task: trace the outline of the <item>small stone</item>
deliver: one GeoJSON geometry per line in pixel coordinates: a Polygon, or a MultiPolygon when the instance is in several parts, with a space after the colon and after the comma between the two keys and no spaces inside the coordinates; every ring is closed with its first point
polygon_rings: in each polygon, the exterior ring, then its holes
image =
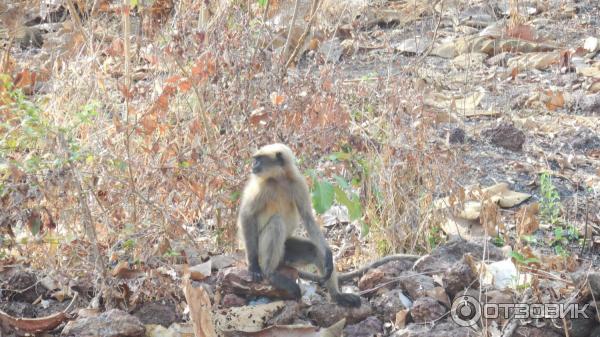
{"type": "Polygon", "coordinates": [[[355,324],[349,325],[344,329],[344,336],[363,337],[373,337],[380,336],[383,332],[383,324],[377,317],[371,316],[360,322],[355,324]]]}
{"type": "Polygon", "coordinates": [[[372,315],[372,309],[370,305],[363,301],[362,306],[355,308],[349,308],[340,306],[334,303],[326,303],[313,305],[308,309],[307,314],[310,319],[316,322],[317,325],[321,327],[329,327],[345,317],[348,324],[352,324],[360,321],[372,315]]]}
{"type": "Polygon", "coordinates": [[[473,287],[478,275],[467,262],[466,262],[464,258],[454,264],[446,274],[443,279],[446,286],[446,290],[450,298],[454,298],[455,295],[461,291],[470,287],[473,287]]]}
{"type": "Polygon", "coordinates": [[[485,137],[493,144],[504,148],[513,151],[521,151],[526,138],[525,133],[517,128],[511,123],[503,122],[495,127],[484,130],[482,134],[485,137]]]}
{"type": "Polygon", "coordinates": [[[243,306],[246,305],[246,299],[234,294],[227,294],[223,297],[222,302],[222,306],[226,308],[243,306]]]}
{"type": "Polygon", "coordinates": [[[97,316],[82,318],[67,323],[61,334],[62,337],[144,337],[146,329],[140,320],[136,317],[124,311],[116,309],[112,309],[97,316]]]}
{"type": "Polygon", "coordinates": [[[167,327],[178,320],[175,305],[169,304],[164,304],[157,302],[151,302],[149,303],[145,303],[137,310],[132,314],[136,317],[144,324],[158,324],[167,327]]]}
{"type": "Polygon", "coordinates": [[[587,51],[591,53],[595,52],[600,49],[600,43],[597,37],[588,37],[584,42],[583,48],[587,51]]]}
{"type": "Polygon", "coordinates": [[[403,295],[402,290],[396,289],[384,293],[378,297],[373,300],[373,306],[375,311],[387,322],[394,321],[397,313],[401,310],[406,308],[403,303],[401,297],[405,295],[403,295]]]}
{"type": "Polygon", "coordinates": [[[465,141],[465,131],[462,129],[457,127],[457,128],[452,129],[449,134],[449,143],[452,144],[463,144],[465,141]]]}
{"type": "Polygon", "coordinates": [[[411,316],[416,323],[422,323],[433,322],[437,320],[441,317],[445,315],[447,310],[444,305],[443,305],[436,300],[432,298],[428,297],[423,297],[418,299],[414,302],[410,312],[411,316]]]}

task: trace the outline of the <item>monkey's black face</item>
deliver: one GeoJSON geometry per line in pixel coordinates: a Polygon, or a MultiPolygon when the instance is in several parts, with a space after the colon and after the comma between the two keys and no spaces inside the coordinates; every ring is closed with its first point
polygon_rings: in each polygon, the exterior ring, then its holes
{"type": "Polygon", "coordinates": [[[275,169],[280,168],[284,165],[284,161],[282,155],[278,152],[274,157],[263,155],[258,155],[253,157],[252,173],[256,175],[275,173],[276,170],[272,170],[275,169]]]}

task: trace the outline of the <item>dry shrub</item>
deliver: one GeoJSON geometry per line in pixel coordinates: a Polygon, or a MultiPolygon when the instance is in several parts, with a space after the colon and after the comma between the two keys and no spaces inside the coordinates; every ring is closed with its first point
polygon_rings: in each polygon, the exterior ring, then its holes
{"type": "MultiPolygon", "coordinates": [[[[130,88],[125,88],[121,70],[123,58],[101,53],[57,61],[51,77],[52,96],[41,97],[36,101],[50,125],[58,132],[73,119],[74,113],[91,102],[97,102],[97,114],[91,122],[73,126],[67,133],[76,144],[78,157],[73,159],[71,167],[60,163],[20,175],[18,180],[39,189],[20,210],[46,209],[58,227],[57,235],[67,254],[88,255],[90,237],[82,238],[82,218],[86,217],[79,205],[77,185],[81,184],[98,237],[101,253],[106,255],[119,243],[134,239],[133,259],[148,263],[152,256],[166,253],[160,244],[165,237],[175,241],[185,239],[214,251],[235,248],[235,222],[238,196],[248,171],[248,164],[253,148],[272,142],[288,142],[299,155],[303,169],[317,167],[324,155],[343,149],[352,149],[364,163],[360,169],[344,168],[339,173],[359,176],[366,226],[370,229],[379,253],[398,251],[421,251],[429,249],[431,229],[438,226],[439,221],[431,202],[451,189],[452,153],[436,142],[436,126],[428,111],[424,110],[409,82],[399,77],[362,81],[345,81],[336,67],[308,58],[308,66],[280,77],[278,53],[256,47],[257,41],[270,37],[267,28],[248,19],[247,12],[232,5],[216,18],[209,32],[197,31],[198,2],[187,11],[181,8],[153,36],[142,36],[139,58],[131,59],[136,79],[130,88]],[[74,247],[66,238],[73,236],[80,238],[74,247]]],[[[74,152],[62,148],[50,138],[45,145],[35,150],[49,161],[74,152]]],[[[120,25],[115,20],[102,16],[88,20],[118,38],[120,25]]],[[[71,266],[81,260],[56,259],[56,268],[71,266]]],[[[3,201],[8,205],[17,199],[16,190],[11,190],[3,201]]],[[[39,250],[40,255],[61,254],[51,248],[39,250]]],[[[108,39],[98,42],[104,50],[112,47],[108,39]]],[[[24,222],[15,216],[14,223],[24,222]]]]}

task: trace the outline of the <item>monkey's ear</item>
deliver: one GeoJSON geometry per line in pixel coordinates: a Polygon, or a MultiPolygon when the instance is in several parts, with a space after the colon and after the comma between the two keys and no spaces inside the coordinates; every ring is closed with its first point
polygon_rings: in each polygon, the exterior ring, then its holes
{"type": "Polygon", "coordinates": [[[284,164],[284,160],[283,155],[280,151],[276,152],[276,158],[279,164],[280,163],[282,165],[284,164]]]}

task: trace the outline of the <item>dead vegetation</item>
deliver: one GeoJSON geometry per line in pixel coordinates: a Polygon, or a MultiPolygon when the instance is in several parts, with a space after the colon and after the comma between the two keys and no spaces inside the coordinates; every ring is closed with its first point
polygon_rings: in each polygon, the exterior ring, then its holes
{"type": "Polygon", "coordinates": [[[599,293],[596,252],[600,241],[600,77],[599,6],[593,1],[261,1],[140,0],[136,1],[32,0],[0,3],[0,240],[0,326],[8,336],[30,332],[78,336],[112,322],[117,336],[213,336],[217,334],[252,336],[375,336],[550,335],[587,336],[599,332],[594,300],[599,293]],[[303,301],[280,301],[262,285],[246,285],[234,226],[238,200],[253,148],[272,142],[284,142],[293,147],[312,187],[313,202],[341,270],[352,270],[380,256],[396,253],[423,254],[423,260],[386,263],[345,284],[364,296],[362,307],[348,312],[328,303],[314,284],[302,281],[303,301]],[[452,301],[467,291],[482,303],[590,303],[591,319],[554,322],[541,327],[512,320],[480,320],[474,328],[457,327],[451,318],[452,301]],[[251,323],[239,318],[245,315],[260,317],[251,323]]]}

